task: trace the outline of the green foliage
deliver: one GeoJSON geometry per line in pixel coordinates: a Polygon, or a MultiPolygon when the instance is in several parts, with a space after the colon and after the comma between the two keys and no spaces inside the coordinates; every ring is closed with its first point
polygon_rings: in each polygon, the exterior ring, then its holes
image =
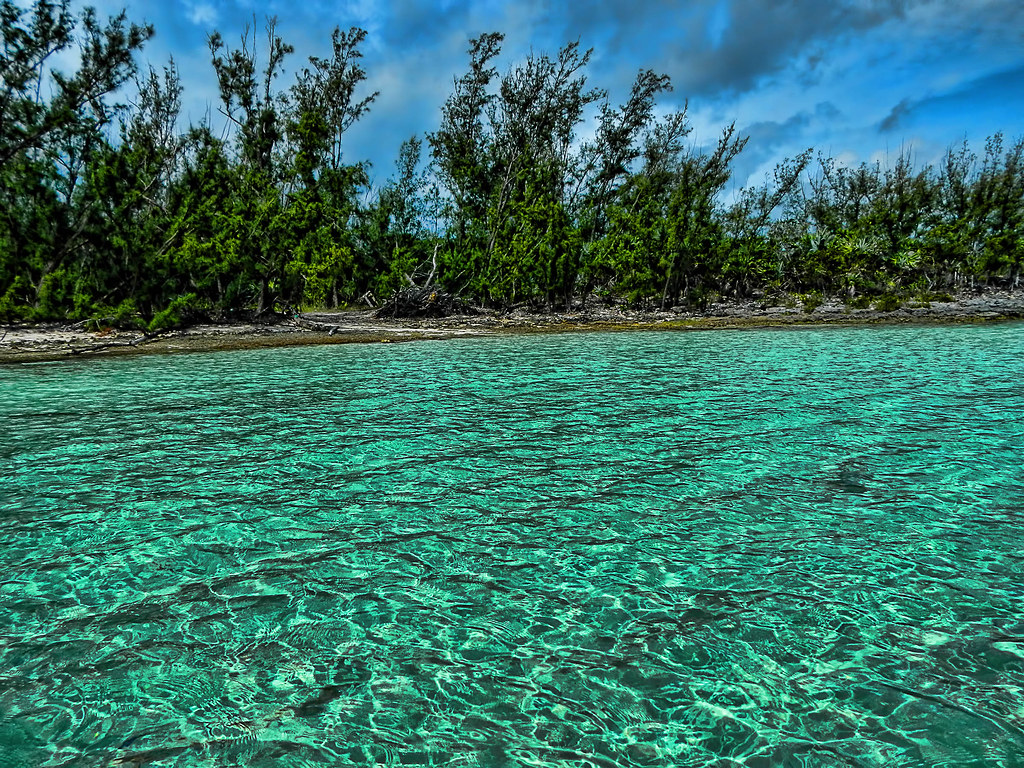
{"type": "Polygon", "coordinates": [[[762,295],[785,296],[810,313],[828,297],[839,296],[852,307],[896,308],[901,301],[934,302],[964,287],[1020,285],[1024,251],[1024,139],[1010,144],[997,133],[977,155],[966,146],[951,149],[937,167],[917,167],[905,152],[891,165],[844,166],[824,156],[811,171],[811,150],[781,162],[763,183],[730,194],[733,164],[748,143],[731,124],[706,151],[692,142],[685,108],[664,115],[656,99],[672,89],[667,75],[640,71],[625,103],[613,107],[604,91],[587,84],[591,54],[572,41],[553,55],[534,53],[500,72],[501,33],[485,33],[470,41],[468,66],[443,106],[437,131],[402,143],[393,177],[372,188],[365,164],[344,156],[345,132],[367,115],[378,94],[364,90],[363,29],[333,30],[330,54],[298,68],[291,86],[278,85],[293,49],[277,35],[273,18],[259,41],[248,29],[234,48],[214,31],[208,42],[225,125],[178,128],[182,89],[174,63],[138,76],[135,58],[153,29],[129,23],[123,13],[101,24],[92,10],[75,17],[67,1],[1,2],[0,103],[0,321],[84,320],[157,330],[175,327],[202,312],[268,312],[307,307],[373,304],[410,285],[433,288],[491,306],[567,310],[593,296],[653,309],[762,295]],[[77,44],[79,67],[59,75],[51,64],[77,44]],[[137,78],[131,107],[114,107],[117,90],[137,78]]]}
{"type": "Polygon", "coordinates": [[[111,315],[112,323],[119,327],[131,327],[135,328],[142,327],[143,324],[139,316],[139,313],[134,300],[129,298],[124,300],[117,306],[113,308],[111,315]]]}
{"type": "Polygon", "coordinates": [[[803,311],[808,314],[812,313],[824,303],[824,298],[820,292],[812,292],[804,295],[801,299],[803,311]]]}
{"type": "Polygon", "coordinates": [[[9,323],[19,322],[28,318],[30,310],[22,296],[28,292],[29,287],[24,277],[19,275],[8,286],[5,293],[0,298],[0,322],[9,323]]]}
{"type": "Polygon", "coordinates": [[[886,312],[891,312],[900,308],[903,302],[898,295],[891,293],[886,293],[877,298],[874,303],[875,308],[879,311],[886,312]]]}
{"type": "Polygon", "coordinates": [[[175,298],[162,310],[156,313],[148,325],[149,332],[157,332],[171,330],[186,324],[196,312],[203,308],[195,293],[190,293],[175,298]]]}
{"type": "Polygon", "coordinates": [[[872,300],[870,296],[864,295],[849,297],[846,302],[846,307],[853,309],[866,309],[871,306],[872,300]]]}
{"type": "Polygon", "coordinates": [[[92,316],[85,321],[85,326],[91,330],[98,330],[108,327],[115,327],[125,329],[136,329],[145,330],[148,324],[142,319],[133,299],[126,299],[117,306],[96,305],[92,307],[92,316]]]}
{"type": "MultiPolygon", "coordinates": [[[[310,307],[336,306],[339,298],[331,292],[338,291],[344,300],[351,300],[356,287],[352,279],[353,259],[351,250],[341,245],[331,242],[324,242],[322,237],[317,234],[313,234],[306,237],[295,250],[296,258],[287,265],[286,270],[289,276],[297,277],[302,287],[297,293],[298,301],[291,301],[310,307]]],[[[293,300],[297,296],[292,294],[293,300]]]]}

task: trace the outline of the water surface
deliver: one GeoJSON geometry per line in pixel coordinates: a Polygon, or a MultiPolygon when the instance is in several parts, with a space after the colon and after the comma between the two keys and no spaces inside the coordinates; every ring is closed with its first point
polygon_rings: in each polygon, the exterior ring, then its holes
{"type": "Polygon", "coordinates": [[[1009,325],[552,335],[113,359],[0,368],[0,766],[738,766],[1024,766],[1024,326],[1009,325]]]}

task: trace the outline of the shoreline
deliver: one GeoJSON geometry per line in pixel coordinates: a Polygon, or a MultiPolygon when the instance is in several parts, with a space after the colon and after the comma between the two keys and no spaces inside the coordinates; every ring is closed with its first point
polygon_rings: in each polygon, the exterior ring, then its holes
{"type": "Polygon", "coordinates": [[[61,324],[36,324],[0,326],[0,364],[54,361],[145,354],[163,354],[348,343],[381,343],[539,333],[575,333],[635,330],[714,330],[795,327],[1001,322],[1024,319],[1024,291],[994,291],[958,297],[954,301],[902,307],[896,310],[852,309],[834,300],[826,302],[809,313],[798,307],[764,306],[754,302],[730,302],[714,305],[703,311],[644,311],[594,306],[584,312],[537,314],[521,311],[505,314],[481,309],[480,314],[418,319],[376,319],[372,310],[313,311],[271,324],[242,323],[200,324],[158,335],[108,329],[96,333],[61,324]]]}

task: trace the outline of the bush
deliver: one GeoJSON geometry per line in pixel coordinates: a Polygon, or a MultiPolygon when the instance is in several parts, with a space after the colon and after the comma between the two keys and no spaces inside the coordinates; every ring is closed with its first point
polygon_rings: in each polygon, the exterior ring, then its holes
{"type": "Polygon", "coordinates": [[[821,293],[817,292],[812,292],[801,297],[803,311],[808,314],[812,313],[825,302],[821,293]]]}
{"type": "Polygon", "coordinates": [[[25,320],[31,307],[19,301],[18,292],[27,287],[27,282],[24,278],[19,276],[13,282],[3,296],[0,296],[0,322],[10,323],[25,320]]]}
{"type": "Polygon", "coordinates": [[[886,294],[875,300],[875,307],[878,311],[887,312],[891,312],[899,309],[902,304],[901,298],[893,294],[886,294]]]}
{"type": "Polygon", "coordinates": [[[189,293],[174,299],[165,309],[154,316],[148,327],[149,332],[157,332],[169,330],[182,326],[196,316],[199,303],[195,294],[189,293]]]}
{"type": "Polygon", "coordinates": [[[94,331],[109,326],[124,329],[146,329],[146,322],[141,318],[133,299],[127,299],[115,307],[101,305],[96,307],[87,322],[86,327],[94,331]]]}
{"type": "Polygon", "coordinates": [[[846,303],[847,307],[854,309],[865,309],[871,306],[871,297],[862,294],[847,298],[846,303]]]}

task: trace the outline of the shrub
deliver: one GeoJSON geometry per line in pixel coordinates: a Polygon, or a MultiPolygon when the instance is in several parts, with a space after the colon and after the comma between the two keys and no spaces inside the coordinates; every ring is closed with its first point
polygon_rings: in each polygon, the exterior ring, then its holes
{"type": "Polygon", "coordinates": [[[0,298],[0,322],[15,322],[25,320],[31,308],[19,300],[18,291],[27,287],[27,282],[24,278],[19,276],[13,282],[8,289],[0,298]]]}
{"type": "Polygon", "coordinates": [[[875,307],[878,311],[887,312],[891,312],[899,309],[902,304],[902,302],[900,298],[894,294],[886,293],[875,300],[875,307]]]}
{"type": "Polygon", "coordinates": [[[801,299],[804,312],[808,314],[812,313],[825,302],[821,293],[816,291],[805,295],[801,299]]]}
{"type": "Polygon", "coordinates": [[[170,330],[181,326],[195,315],[199,303],[195,294],[190,293],[176,298],[163,310],[155,315],[149,324],[148,331],[155,332],[170,330]]]}

